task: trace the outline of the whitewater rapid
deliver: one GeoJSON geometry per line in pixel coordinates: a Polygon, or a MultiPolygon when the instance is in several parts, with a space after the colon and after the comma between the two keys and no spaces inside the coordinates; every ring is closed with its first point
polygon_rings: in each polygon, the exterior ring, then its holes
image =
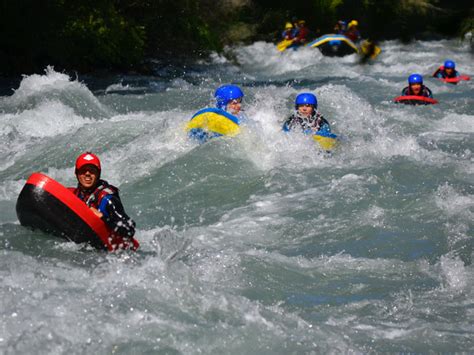
{"type": "Polygon", "coordinates": [[[474,61],[468,45],[452,40],[403,44],[395,41],[381,42],[382,54],[373,62],[362,66],[355,55],[339,58],[324,57],[312,47],[279,53],[272,44],[263,42],[227,49],[229,56],[216,55],[186,68],[157,68],[154,76],[70,77],[49,67],[44,74],[25,76],[9,95],[0,96],[0,245],[1,353],[131,353],[196,354],[202,353],[259,354],[377,352],[474,352],[473,186],[474,116],[473,80],[450,86],[429,77],[448,58],[456,61],[459,72],[474,76],[474,61]],[[100,155],[104,179],[119,187],[126,211],[136,222],[140,251],[107,254],[20,226],[15,213],[16,199],[30,173],[41,171],[67,186],[75,186],[74,159],[86,149],[100,155]],[[212,104],[214,89],[225,82],[239,84],[245,92],[243,108],[251,121],[238,137],[217,139],[201,146],[187,139],[184,126],[195,111],[212,104]],[[292,113],[294,97],[303,90],[316,93],[320,111],[343,141],[331,155],[323,153],[307,135],[281,133],[281,122],[292,113]],[[431,106],[406,106],[393,103],[413,71],[422,74],[440,104],[431,106]]]}

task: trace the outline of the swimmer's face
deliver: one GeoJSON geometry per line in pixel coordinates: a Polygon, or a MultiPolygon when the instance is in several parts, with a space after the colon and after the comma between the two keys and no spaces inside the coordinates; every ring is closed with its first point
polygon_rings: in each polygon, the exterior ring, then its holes
{"type": "Polygon", "coordinates": [[[446,74],[451,75],[452,75],[453,71],[453,69],[451,68],[446,68],[445,70],[446,74]]]}
{"type": "Polygon", "coordinates": [[[236,114],[240,112],[241,110],[242,99],[240,97],[239,99],[235,99],[230,101],[227,105],[226,107],[228,112],[235,115],[236,114]]]}
{"type": "Polygon", "coordinates": [[[417,95],[421,93],[421,84],[417,84],[419,83],[415,84],[411,84],[410,86],[412,91],[415,95],[417,95]]]}
{"type": "Polygon", "coordinates": [[[312,115],[314,111],[314,109],[313,105],[308,104],[304,104],[302,105],[298,105],[298,109],[299,114],[305,117],[308,117],[312,115]]]}
{"type": "Polygon", "coordinates": [[[94,187],[98,181],[99,177],[99,171],[96,166],[90,165],[86,165],[82,167],[77,171],[77,179],[82,188],[86,189],[86,190],[90,189],[94,187]]]}

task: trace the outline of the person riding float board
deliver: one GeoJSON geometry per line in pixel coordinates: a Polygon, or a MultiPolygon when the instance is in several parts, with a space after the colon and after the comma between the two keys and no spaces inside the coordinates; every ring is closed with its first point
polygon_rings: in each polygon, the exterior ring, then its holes
{"type": "Polygon", "coordinates": [[[295,99],[295,111],[283,124],[282,131],[288,132],[296,130],[300,130],[304,133],[313,134],[317,132],[321,132],[330,133],[331,131],[329,123],[317,110],[318,106],[317,98],[314,94],[305,92],[297,95],[295,99]]]}
{"type": "Polygon", "coordinates": [[[409,85],[402,90],[402,96],[421,96],[430,98],[434,98],[433,97],[431,90],[427,87],[423,85],[423,77],[419,74],[411,74],[408,78],[408,83],[409,85]]]}
{"type": "Polygon", "coordinates": [[[247,116],[243,113],[241,108],[242,102],[244,95],[243,91],[241,90],[239,86],[230,84],[231,85],[224,85],[220,87],[215,91],[216,107],[227,112],[231,114],[239,119],[239,124],[247,120],[247,116]]]}
{"type": "Polygon", "coordinates": [[[82,154],[76,159],[75,168],[75,173],[78,183],[76,188],[70,187],[69,190],[80,199],[85,202],[97,217],[101,218],[114,233],[119,236],[125,238],[125,240],[130,239],[135,235],[135,223],[125,212],[119,196],[119,189],[111,185],[106,181],[100,179],[101,169],[101,164],[99,158],[93,153],[87,152],[82,154]]]}
{"type": "MultiPolygon", "coordinates": [[[[238,126],[242,123],[246,123],[248,119],[244,112],[243,113],[241,107],[244,94],[239,86],[230,84],[231,85],[224,85],[216,89],[214,96],[216,101],[216,109],[211,109],[209,108],[200,110],[193,117],[193,118],[201,112],[210,110],[219,115],[226,116],[230,114],[232,119],[238,126]]],[[[199,128],[191,128],[188,133],[188,137],[195,139],[201,143],[205,142],[211,138],[218,137],[223,134],[212,132],[199,128]]]]}
{"type": "Polygon", "coordinates": [[[455,70],[455,62],[451,60],[446,60],[443,66],[441,66],[433,73],[433,77],[442,79],[459,77],[460,76],[459,72],[455,70]]]}
{"type": "Polygon", "coordinates": [[[348,24],[348,28],[344,35],[352,41],[352,42],[357,43],[361,38],[361,36],[359,30],[357,29],[358,23],[358,21],[357,20],[353,20],[348,24]]]}

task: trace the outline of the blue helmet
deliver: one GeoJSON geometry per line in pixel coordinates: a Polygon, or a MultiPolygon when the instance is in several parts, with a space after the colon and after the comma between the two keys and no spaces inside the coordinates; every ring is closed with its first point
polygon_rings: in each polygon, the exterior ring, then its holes
{"type": "Polygon", "coordinates": [[[311,93],[302,93],[296,96],[295,103],[296,108],[300,105],[309,104],[314,106],[314,108],[317,108],[318,102],[317,104],[317,99],[315,95],[311,93]]]}
{"type": "Polygon", "coordinates": [[[447,69],[455,69],[455,62],[451,60],[446,60],[444,63],[444,68],[447,69]]]}
{"type": "Polygon", "coordinates": [[[219,87],[215,92],[216,106],[221,109],[225,109],[227,105],[230,101],[244,97],[244,93],[242,91],[238,86],[234,85],[226,85],[219,87]]]}
{"type": "Polygon", "coordinates": [[[408,83],[411,84],[423,84],[423,77],[419,74],[413,74],[408,77],[408,83]]]}

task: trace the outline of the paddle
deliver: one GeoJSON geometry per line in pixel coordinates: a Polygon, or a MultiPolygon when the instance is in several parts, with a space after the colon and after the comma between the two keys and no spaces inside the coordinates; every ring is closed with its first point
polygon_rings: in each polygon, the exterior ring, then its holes
{"type": "Polygon", "coordinates": [[[360,50],[362,54],[364,59],[375,59],[381,52],[381,48],[375,45],[375,43],[369,40],[365,40],[361,43],[360,48],[360,50]]]}
{"type": "Polygon", "coordinates": [[[277,44],[277,50],[281,52],[285,50],[292,44],[293,44],[293,40],[291,39],[285,39],[281,41],[277,44]]]}

